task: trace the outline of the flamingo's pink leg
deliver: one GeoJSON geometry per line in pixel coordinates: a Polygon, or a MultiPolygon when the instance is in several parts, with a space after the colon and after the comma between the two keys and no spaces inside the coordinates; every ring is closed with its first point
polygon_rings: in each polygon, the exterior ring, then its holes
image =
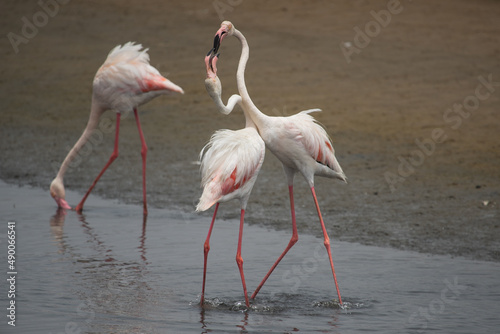
{"type": "Polygon", "coordinates": [[[321,225],[324,237],[324,245],[327,251],[329,258],[331,268],[338,296],[340,305],[342,305],[342,301],[338,285],[333,262],[331,253],[330,242],[324,223],[320,210],[319,206],[315,192],[314,187],[311,187],[311,191],[313,196],[318,215],[321,225]]]}
{"type": "Polygon", "coordinates": [[[106,170],[111,164],[118,156],[119,129],[121,113],[116,113],[117,117],[115,133],[115,140],[114,149],[110,157],[110,158],[102,170],[96,178],[82,199],[75,209],[77,213],[81,213],[83,209],[83,206],[87,198],[99,180],[106,170]]]}
{"type": "Polygon", "coordinates": [[[236,257],[236,261],[239,269],[242,282],[245,300],[246,306],[249,307],[249,302],[246,285],[243,269],[243,260],[241,255],[242,237],[244,222],[244,218],[245,210],[241,208],[240,225],[239,234],[238,247],[236,257]]]}
{"type": "Polygon", "coordinates": [[[298,234],[296,224],[294,204],[293,191],[293,185],[290,185],[289,188],[290,204],[291,208],[292,224],[292,230],[293,228],[292,236],[287,246],[283,252],[270,269],[253,294],[252,293],[251,299],[254,299],[258,293],[269,277],[276,267],[287,253],[298,240],[298,234]]]}
{"type": "Polygon", "coordinates": [[[145,140],[143,132],[141,126],[137,110],[138,109],[134,108],[134,113],[139,133],[142,147],[141,150],[142,161],[143,191],[143,197],[144,215],[148,214],[147,206],[146,185],[146,158],[148,149],[145,140]]]}
{"type": "Polygon", "coordinates": [[[203,307],[205,291],[206,275],[207,263],[208,255],[210,248],[209,242],[214,224],[216,217],[219,205],[217,202],[214,212],[212,220],[204,246],[204,263],[203,282],[201,298],[200,303],[203,307]]]}

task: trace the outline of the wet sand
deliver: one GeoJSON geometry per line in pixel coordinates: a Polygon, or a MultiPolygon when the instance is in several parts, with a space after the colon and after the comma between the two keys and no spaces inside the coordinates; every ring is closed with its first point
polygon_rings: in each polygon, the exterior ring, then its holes
{"type": "MultiPolygon", "coordinates": [[[[231,20],[246,36],[252,49],[246,75],[247,87],[257,106],[268,115],[289,115],[305,109],[320,108],[324,111],[315,115],[332,137],[340,164],[348,176],[349,184],[317,178],[317,194],[332,239],[495,261],[500,261],[500,136],[498,131],[500,102],[500,27],[498,23],[500,4],[492,1],[402,2],[384,22],[381,10],[389,11],[386,1],[353,1],[302,4],[294,1],[242,1],[218,14],[212,2],[152,1],[142,4],[121,1],[95,2],[70,1],[43,22],[26,42],[19,44],[17,54],[8,38],[1,39],[4,59],[1,71],[0,178],[10,183],[27,184],[47,189],[60,163],[83,130],[89,115],[92,77],[114,45],[134,40],[150,48],[151,64],[186,91],[184,96],[160,97],[139,109],[149,150],[148,161],[148,196],[150,205],[157,208],[172,208],[191,213],[200,194],[197,155],[215,129],[244,127],[242,112],[236,109],[229,117],[218,114],[204,87],[204,58],[222,18],[231,20]],[[381,25],[369,11],[378,13],[381,25]]],[[[97,195],[139,204],[142,200],[140,144],[134,119],[130,116],[122,122],[119,157],[93,191],[97,195]]],[[[291,230],[287,188],[280,164],[269,151],[248,205],[247,222],[285,230],[291,230]]],[[[82,160],[65,175],[66,188],[83,193],[108,159],[113,147],[113,130],[105,126],[82,160]]],[[[22,37],[23,17],[31,21],[42,10],[35,1],[0,4],[4,17],[0,25],[5,36],[10,32],[22,37]]],[[[322,234],[309,191],[300,176],[296,178],[296,204],[299,233],[322,234]]],[[[218,66],[225,98],[236,92],[235,73],[240,47],[236,39],[226,39],[218,66]]],[[[234,218],[238,213],[238,203],[228,204],[219,212],[222,218],[234,218]]],[[[114,125],[114,115],[110,111],[103,116],[114,125]]],[[[80,198],[71,196],[69,203],[75,206],[80,198]]]]}

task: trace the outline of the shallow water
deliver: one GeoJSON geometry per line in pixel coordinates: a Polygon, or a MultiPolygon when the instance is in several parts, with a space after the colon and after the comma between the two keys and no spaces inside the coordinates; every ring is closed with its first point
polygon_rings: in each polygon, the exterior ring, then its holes
{"type": "MultiPolygon", "coordinates": [[[[9,326],[5,317],[0,326],[2,333],[252,333],[287,333],[291,332],[356,333],[363,331],[383,333],[425,332],[448,333],[495,333],[500,325],[498,314],[500,264],[373,247],[336,241],[332,235],[332,252],[345,307],[339,308],[327,258],[321,239],[302,234],[298,242],[278,267],[249,309],[245,308],[239,274],[235,261],[238,226],[237,220],[217,220],[212,237],[207,276],[206,305],[203,310],[199,305],[203,264],[203,243],[210,223],[206,217],[166,210],[151,209],[147,221],[143,220],[141,207],[90,196],[83,216],[74,212],[58,213],[48,191],[27,187],[21,188],[0,182],[0,205],[2,217],[1,261],[5,278],[7,270],[7,221],[16,221],[16,328],[9,326]]],[[[264,229],[257,226],[245,226],[243,249],[244,266],[249,292],[253,291],[272,263],[288,243],[290,233],[264,229]]],[[[8,287],[2,278],[3,313],[8,302],[5,298],[8,287]]]]}

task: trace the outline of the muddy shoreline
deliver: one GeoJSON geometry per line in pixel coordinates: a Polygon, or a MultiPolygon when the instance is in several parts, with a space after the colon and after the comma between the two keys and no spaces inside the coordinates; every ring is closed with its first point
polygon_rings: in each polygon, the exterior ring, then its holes
{"type": "MultiPolygon", "coordinates": [[[[150,48],[151,64],[186,91],[186,95],[161,97],[139,109],[148,147],[148,194],[150,206],[176,208],[184,214],[192,214],[200,192],[197,155],[214,131],[221,128],[239,129],[245,125],[242,113],[238,109],[229,116],[218,115],[204,89],[204,58],[222,17],[231,20],[246,36],[252,49],[246,75],[247,87],[257,106],[268,115],[289,115],[309,108],[320,108],[324,111],[315,115],[333,139],[339,161],[349,179],[348,185],[332,180],[316,178],[319,201],[332,239],[500,262],[500,114],[500,38],[498,21],[500,4],[490,1],[401,2],[385,27],[376,28],[373,12],[389,11],[387,1],[302,4],[294,1],[244,1],[223,13],[210,2],[152,1],[142,4],[121,1],[95,2],[73,1],[59,7],[26,43],[19,43],[17,54],[9,38],[3,38],[0,100],[3,115],[0,127],[0,178],[6,182],[47,188],[56,173],[55,169],[82,132],[89,115],[92,78],[111,48],[131,40],[150,48]],[[357,31],[373,35],[364,44],[357,31]]],[[[128,116],[120,129],[120,155],[95,189],[93,194],[139,204],[142,200],[140,143],[134,119],[128,116]]],[[[291,229],[286,181],[279,162],[269,151],[248,205],[247,222],[279,229],[291,229]]],[[[66,188],[84,193],[113,150],[113,133],[108,125],[86,155],[65,175],[66,188]]],[[[320,235],[321,231],[307,185],[297,176],[295,195],[299,233],[320,235]]],[[[36,1],[0,4],[6,17],[0,24],[5,37],[11,32],[23,37],[23,16],[30,20],[41,10],[36,1]]],[[[236,40],[226,40],[218,66],[225,98],[236,91],[235,74],[240,48],[236,40]]],[[[238,217],[238,203],[226,204],[219,213],[221,218],[230,219],[238,217]]],[[[111,111],[102,116],[114,125],[114,115],[111,111]]],[[[69,203],[74,206],[80,198],[68,198],[69,203]]]]}

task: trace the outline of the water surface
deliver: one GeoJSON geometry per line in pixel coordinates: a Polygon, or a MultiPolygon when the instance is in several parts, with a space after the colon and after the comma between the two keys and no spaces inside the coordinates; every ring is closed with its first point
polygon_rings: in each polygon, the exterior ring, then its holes
{"type": "MultiPolygon", "coordinates": [[[[381,333],[494,333],[500,327],[498,313],[500,264],[424,254],[336,241],[332,235],[332,248],[337,275],[345,306],[339,308],[327,258],[321,239],[301,233],[298,242],[278,267],[249,309],[245,308],[239,274],[235,261],[238,227],[238,220],[217,220],[213,234],[209,259],[206,296],[207,304],[203,309],[199,305],[203,264],[203,244],[210,221],[205,217],[168,210],[151,209],[147,221],[143,219],[141,206],[127,205],[90,195],[83,216],[72,211],[58,213],[47,191],[35,188],[13,186],[0,182],[0,206],[3,220],[2,229],[7,232],[7,221],[16,221],[17,261],[16,328],[8,326],[5,317],[0,326],[2,333],[293,333],[358,333],[363,331],[381,333]]],[[[243,259],[248,288],[251,292],[289,241],[289,232],[269,230],[253,225],[244,227],[243,259]]],[[[1,249],[4,277],[6,272],[6,233],[2,232],[1,249]]],[[[7,288],[3,278],[1,287],[3,299],[7,288]]]]}

